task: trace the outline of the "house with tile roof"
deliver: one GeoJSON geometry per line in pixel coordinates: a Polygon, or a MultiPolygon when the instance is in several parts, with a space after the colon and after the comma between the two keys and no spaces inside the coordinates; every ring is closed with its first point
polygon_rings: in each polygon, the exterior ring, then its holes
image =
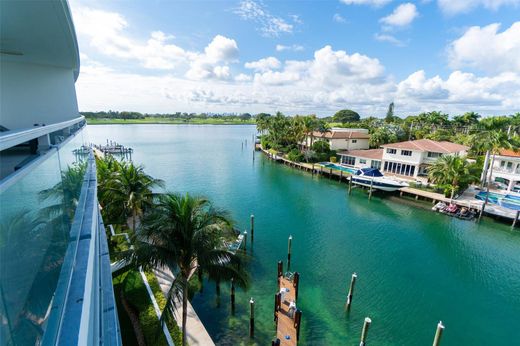
{"type": "Polygon", "coordinates": [[[307,148],[311,147],[312,143],[318,140],[322,140],[328,142],[331,150],[344,150],[369,149],[369,140],[370,136],[367,129],[336,128],[333,128],[326,132],[322,132],[314,131],[311,135],[310,132],[302,145],[307,148]]]}
{"type": "Polygon", "coordinates": [[[419,140],[407,141],[382,145],[382,149],[360,150],[350,150],[337,153],[341,156],[340,163],[344,165],[359,168],[370,167],[379,169],[386,175],[395,175],[404,179],[421,180],[427,180],[427,168],[443,155],[458,155],[463,156],[467,154],[468,147],[463,145],[445,141],[437,141],[426,139],[419,140]]]}
{"type": "Polygon", "coordinates": [[[520,152],[516,152],[512,150],[504,149],[499,151],[499,155],[495,155],[495,158],[493,166],[493,172],[489,170],[488,174],[494,188],[504,191],[508,193],[513,192],[520,193],[520,152]]]}

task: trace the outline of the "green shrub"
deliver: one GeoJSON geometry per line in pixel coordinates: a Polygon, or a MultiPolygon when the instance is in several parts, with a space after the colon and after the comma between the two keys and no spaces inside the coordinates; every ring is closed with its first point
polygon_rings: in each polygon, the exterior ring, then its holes
{"type": "Polygon", "coordinates": [[[271,148],[271,145],[265,136],[264,135],[261,139],[261,145],[264,150],[267,150],[271,148]]]}
{"type": "Polygon", "coordinates": [[[304,155],[297,149],[293,149],[288,153],[287,158],[290,160],[295,162],[299,162],[303,161],[304,157],[304,155]]]}
{"type": "Polygon", "coordinates": [[[315,141],[312,146],[312,150],[316,152],[317,153],[328,153],[330,150],[330,146],[328,142],[321,140],[317,140],[319,141],[315,141]]]}
{"type": "Polygon", "coordinates": [[[331,156],[330,158],[330,162],[333,163],[337,163],[337,159],[336,156],[331,156]]]}

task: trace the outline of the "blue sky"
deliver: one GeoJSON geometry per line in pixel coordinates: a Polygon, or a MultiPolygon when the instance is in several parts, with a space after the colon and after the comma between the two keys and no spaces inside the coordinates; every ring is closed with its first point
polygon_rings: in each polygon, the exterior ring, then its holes
{"type": "Polygon", "coordinates": [[[352,108],[366,116],[383,116],[389,103],[395,101],[397,113],[404,115],[430,110],[439,110],[454,114],[472,110],[485,114],[508,114],[520,111],[520,0],[427,0],[411,2],[386,0],[275,1],[91,1],[75,0],[70,2],[78,36],[82,61],[82,70],[77,85],[80,110],[135,110],[145,112],[274,112],[279,110],[289,114],[308,114],[329,115],[342,108],[352,108]]]}

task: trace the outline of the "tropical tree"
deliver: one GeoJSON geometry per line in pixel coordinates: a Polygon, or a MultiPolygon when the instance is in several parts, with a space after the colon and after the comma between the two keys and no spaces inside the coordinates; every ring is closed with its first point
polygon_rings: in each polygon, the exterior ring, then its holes
{"type": "Polygon", "coordinates": [[[360,120],[360,115],[356,112],[349,109],[344,109],[335,113],[333,117],[333,121],[343,123],[352,122],[356,122],[360,120]]]}
{"type": "Polygon", "coordinates": [[[467,161],[466,157],[462,157],[453,155],[444,155],[437,159],[428,169],[428,176],[431,181],[438,185],[443,186],[451,192],[451,197],[452,200],[456,191],[470,183],[478,179],[478,177],[475,173],[475,167],[467,161]]]}
{"type": "Polygon", "coordinates": [[[143,166],[133,164],[132,162],[121,162],[118,170],[112,173],[105,189],[103,197],[107,207],[121,206],[125,217],[132,216],[132,230],[136,230],[136,220],[138,215],[142,213],[144,209],[152,204],[153,198],[156,194],[153,191],[154,188],[163,187],[163,181],[152,177],[144,172],[143,166]]]}
{"type": "Polygon", "coordinates": [[[374,148],[378,148],[382,145],[384,144],[397,142],[397,136],[391,131],[385,127],[375,129],[370,136],[369,143],[370,147],[374,148]]]}
{"type": "Polygon", "coordinates": [[[394,120],[394,102],[391,102],[389,105],[387,113],[385,118],[385,122],[390,123],[394,120]]]}
{"type": "Polygon", "coordinates": [[[174,279],[167,295],[167,302],[161,318],[163,323],[171,317],[178,301],[182,301],[182,343],[186,346],[186,327],[189,278],[197,271],[208,275],[209,279],[220,280],[233,280],[238,287],[247,287],[249,282],[248,276],[244,269],[241,258],[224,247],[223,241],[232,231],[232,223],[227,212],[214,208],[208,199],[172,193],[166,193],[158,196],[153,207],[145,213],[142,222],[133,239],[134,249],[128,252],[126,258],[132,264],[148,269],[167,267],[171,269],[174,274],[174,279]]]}

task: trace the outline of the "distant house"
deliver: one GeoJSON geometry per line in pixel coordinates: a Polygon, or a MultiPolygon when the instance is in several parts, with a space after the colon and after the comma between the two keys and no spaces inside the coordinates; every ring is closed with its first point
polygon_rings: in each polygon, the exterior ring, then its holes
{"type": "Polygon", "coordinates": [[[520,152],[517,152],[510,150],[503,149],[499,151],[499,155],[496,154],[492,173],[490,169],[488,174],[491,175],[490,180],[499,190],[503,190],[506,192],[513,192],[520,193],[520,152]]]}
{"type": "Polygon", "coordinates": [[[440,142],[427,139],[408,141],[383,145],[382,149],[362,150],[351,150],[338,153],[341,157],[340,162],[341,164],[358,168],[367,167],[372,167],[381,169],[385,174],[394,175],[407,179],[424,179],[427,175],[427,169],[435,160],[443,155],[466,155],[468,147],[458,144],[445,141],[440,142]]]}
{"type": "Polygon", "coordinates": [[[303,144],[303,146],[309,148],[312,141],[323,140],[329,143],[331,150],[344,150],[367,149],[369,148],[369,140],[370,136],[367,129],[332,128],[329,132],[313,132],[312,136],[309,134],[303,144]]]}

